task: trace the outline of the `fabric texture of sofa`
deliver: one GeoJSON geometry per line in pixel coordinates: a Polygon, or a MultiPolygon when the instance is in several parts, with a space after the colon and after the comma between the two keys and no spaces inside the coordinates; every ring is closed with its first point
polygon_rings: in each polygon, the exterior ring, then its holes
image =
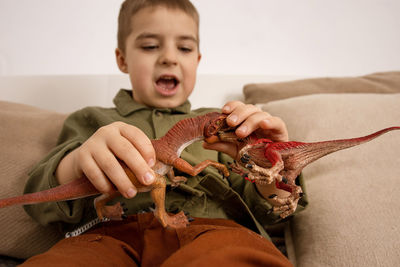
{"type": "MultiPolygon", "coordinates": [[[[394,131],[361,146],[334,153],[315,162],[305,168],[304,173],[310,203],[309,208],[291,219],[285,228],[286,243],[290,260],[300,267],[319,266],[396,266],[400,264],[400,228],[397,220],[400,208],[400,197],[398,193],[400,186],[400,131],[394,131]]],[[[291,140],[302,141],[317,141],[348,138],[362,136],[389,126],[400,126],[400,72],[386,72],[357,77],[309,79],[278,83],[247,84],[244,88],[244,97],[247,102],[255,104],[270,113],[281,117],[287,124],[291,140]]],[[[0,184],[0,198],[21,194],[30,168],[46,154],[54,145],[66,115],[22,104],[0,101],[0,184]]],[[[23,259],[44,251],[62,237],[55,228],[39,226],[26,214],[21,206],[0,209],[0,254],[23,259]]]]}

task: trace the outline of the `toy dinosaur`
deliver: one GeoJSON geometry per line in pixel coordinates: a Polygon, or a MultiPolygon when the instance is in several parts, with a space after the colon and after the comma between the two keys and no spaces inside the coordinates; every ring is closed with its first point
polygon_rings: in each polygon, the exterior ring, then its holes
{"type": "Polygon", "coordinates": [[[352,147],[369,141],[383,134],[393,130],[400,130],[400,127],[390,127],[366,136],[357,138],[308,143],[292,141],[290,142],[273,142],[268,139],[259,139],[253,134],[246,138],[242,139],[237,137],[233,131],[222,131],[217,134],[218,138],[208,139],[209,143],[220,141],[237,143],[239,152],[235,161],[229,165],[234,172],[242,175],[245,179],[258,184],[269,184],[275,181],[276,187],[291,193],[287,198],[279,198],[275,193],[268,197],[276,204],[269,212],[280,212],[280,217],[285,218],[294,212],[297,206],[297,203],[303,194],[300,186],[296,185],[295,180],[301,172],[303,168],[312,162],[326,155],[336,151],[352,147]]]}
{"type": "MultiPolygon", "coordinates": [[[[151,191],[151,195],[156,207],[154,211],[155,215],[164,227],[179,228],[188,226],[188,219],[182,211],[175,215],[168,215],[165,209],[165,195],[166,183],[165,174],[170,179],[173,185],[186,180],[183,176],[174,176],[173,167],[180,171],[190,175],[195,176],[208,166],[212,166],[219,170],[225,176],[229,176],[229,172],[226,166],[220,163],[209,160],[205,160],[194,167],[184,160],[179,157],[184,148],[196,141],[208,138],[222,131],[229,128],[225,122],[226,115],[215,112],[199,116],[182,120],[175,124],[162,138],[151,141],[156,153],[156,163],[153,169],[156,176],[155,182],[151,186],[146,186],[140,183],[128,167],[121,160],[120,162],[128,176],[139,192],[146,192],[151,191]]],[[[32,204],[46,202],[71,200],[101,194],[89,181],[86,177],[84,177],[48,190],[0,200],[0,208],[18,204],[32,204]]],[[[99,219],[106,217],[112,219],[120,219],[124,216],[124,211],[120,203],[110,206],[106,206],[106,203],[120,194],[114,187],[114,191],[108,194],[103,194],[95,199],[95,207],[99,219]]]]}

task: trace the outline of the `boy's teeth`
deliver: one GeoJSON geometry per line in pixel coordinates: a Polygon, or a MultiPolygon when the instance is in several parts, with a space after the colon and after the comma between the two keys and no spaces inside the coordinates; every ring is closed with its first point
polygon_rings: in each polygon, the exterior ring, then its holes
{"type": "Polygon", "coordinates": [[[157,81],[157,85],[165,89],[169,89],[169,90],[173,89],[176,85],[175,79],[172,77],[163,77],[157,81]]]}

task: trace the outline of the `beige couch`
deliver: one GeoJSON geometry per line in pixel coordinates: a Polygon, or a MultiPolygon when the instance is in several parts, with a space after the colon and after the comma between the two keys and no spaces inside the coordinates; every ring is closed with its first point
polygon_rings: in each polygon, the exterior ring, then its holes
{"type": "MultiPolygon", "coordinates": [[[[394,131],[361,146],[332,154],[308,166],[304,171],[310,204],[308,209],[292,219],[285,229],[286,243],[290,260],[298,266],[400,266],[400,229],[398,221],[400,212],[400,131],[394,131]]],[[[310,79],[279,83],[247,84],[244,88],[244,98],[250,103],[256,104],[272,114],[282,117],[287,123],[291,140],[304,141],[314,141],[362,136],[383,128],[396,125],[400,127],[400,72],[374,74],[362,77],[310,79]]],[[[4,101],[0,101],[0,198],[21,194],[29,169],[54,146],[59,130],[66,115],[21,104],[4,101]]],[[[39,226],[24,213],[22,207],[11,207],[0,210],[0,254],[20,258],[26,258],[46,250],[62,236],[53,228],[39,226]]]]}

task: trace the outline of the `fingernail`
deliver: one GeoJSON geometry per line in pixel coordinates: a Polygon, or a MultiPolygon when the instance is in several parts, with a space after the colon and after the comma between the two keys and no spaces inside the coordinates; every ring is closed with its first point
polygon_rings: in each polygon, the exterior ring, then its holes
{"type": "Polygon", "coordinates": [[[224,106],[222,110],[224,112],[229,112],[230,111],[230,107],[228,106],[224,106]]]}
{"type": "Polygon", "coordinates": [[[248,129],[248,127],[246,126],[242,126],[240,127],[236,130],[243,134],[246,134],[248,129]]]}
{"type": "Polygon", "coordinates": [[[264,121],[264,123],[266,123],[268,125],[272,122],[268,119],[266,119],[262,121],[264,121]]]}
{"type": "Polygon", "coordinates": [[[126,193],[128,197],[128,198],[132,198],[136,195],[137,191],[133,188],[130,188],[126,193]]]}
{"type": "Polygon", "coordinates": [[[148,165],[151,167],[153,167],[155,163],[154,159],[151,159],[148,161],[148,165]]]}
{"type": "Polygon", "coordinates": [[[144,180],[146,184],[150,184],[153,183],[154,179],[154,176],[149,172],[147,172],[144,176],[144,180]]]}
{"type": "Polygon", "coordinates": [[[232,123],[236,123],[238,119],[239,118],[235,115],[231,115],[229,118],[232,123]]]}

